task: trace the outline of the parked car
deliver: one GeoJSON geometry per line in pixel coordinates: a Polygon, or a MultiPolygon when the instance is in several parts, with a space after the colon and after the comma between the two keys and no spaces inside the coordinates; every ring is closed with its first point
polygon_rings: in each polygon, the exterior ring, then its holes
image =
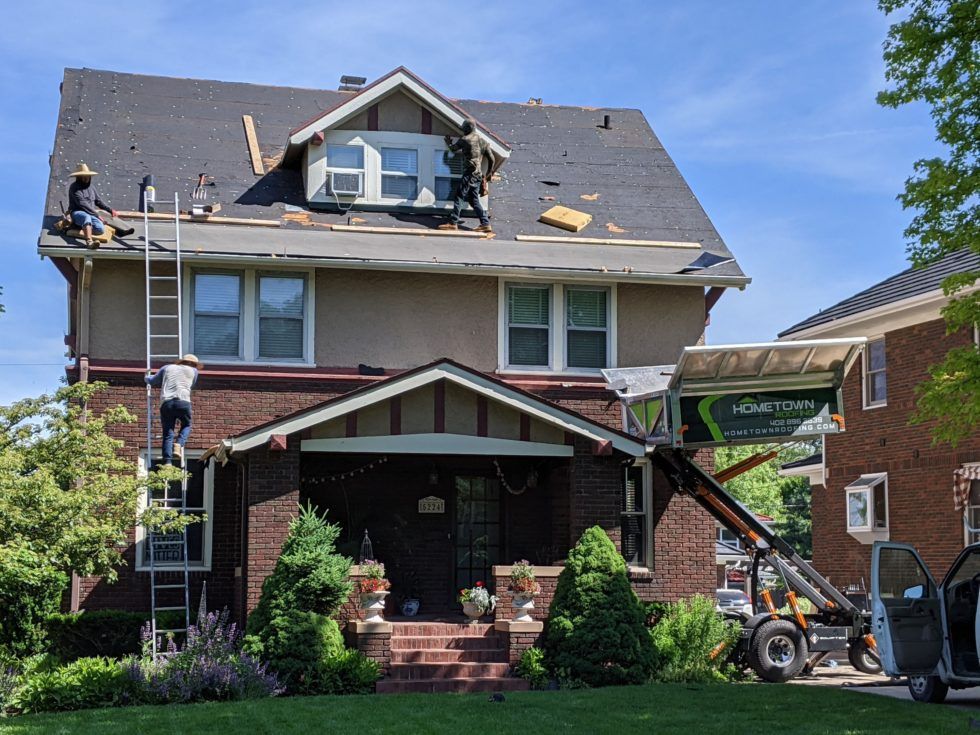
{"type": "Polygon", "coordinates": [[[980,686],[980,644],[977,634],[980,587],[980,543],[968,546],[960,553],[939,584],[911,545],[889,542],[875,542],[872,552],[872,627],[885,673],[892,676],[908,676],[910,694],[918,701],[937,703],[944,701],[949,688],[958,689],[980,686]]]}
{"type": "Polygon", "coordinates": [[[729,589],[716,589],[716,610],[722,614],[741,617],[742,615],[751,616],[753,612],[751,601],[747,594],[741,590],[729,589]]]}

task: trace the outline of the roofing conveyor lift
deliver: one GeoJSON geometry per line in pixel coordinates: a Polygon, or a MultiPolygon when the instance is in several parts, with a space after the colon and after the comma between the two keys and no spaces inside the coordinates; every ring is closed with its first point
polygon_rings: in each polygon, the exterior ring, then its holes
{"type": "Polygon", "coordinates": [[[721,483],[774,457],[779,451],[763,452],[713,476],[693,460],[693,450],[734,444],[778,444],[845,431],[840,390],[844,379],[866,342],[865,338],[686,347],[676,365],[603,370],[610,387],[621,399],[625,431],[645,438],[653,466],[661,470],[676,491],[689,494],[723,526],[735,534],[752,557],[751,594],[755,615],[743,622],[739,652],[761,678],[780,683],[810,670],[832,651],[847,649],[851,662],[860,670],[873,671],[879,666],[867,612],[861,610],[796,553],[794,549],[726,491],[721,483]],[[764,564],[772,567],[785,581],[791,614],[777,613],[768,590],[759,590],[759,568],[764,564]],[[811,601],[815,611],[804,614],[798,607],[797,593],[811,601]]]}

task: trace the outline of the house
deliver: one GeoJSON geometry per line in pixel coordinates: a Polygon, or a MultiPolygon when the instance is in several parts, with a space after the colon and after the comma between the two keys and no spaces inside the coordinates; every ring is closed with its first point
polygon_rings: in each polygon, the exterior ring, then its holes
{"type": "MultiPolygon", "coordinates": [[[[69,307],[70,380],[107,381],[100,403],[128,405],[140,421],[117,430],[134,462],[146,446],[145,355],[193,351],[206,364],[194,395],[188,508],[208,513],[189,533],[192,599],[206,581],[210,607],[228,606],[240,620],[253,609],[299,503],[313,503],[344,528],[343,549],[356,558],[366,531],[376,557],[388,563],[394,594],[419,597],[423,615],[457,610],[455,591],[482,579],[502,594],[510,562],[524,557],[537,565],[544,590],[536,615],[544,617],[561,561],[584,529],[599,523],[622,550],[641,598],[666,601],[713,590],[712,521],[691,499],[675,495],[646,460],[644,442],[623,432],[621,407],[599,372],[601,368],[663,364],[675,360],[682,347],[702,342],[707,315],[724,290],[749,283],[639,110],[451,100],[402,67],[369,84],[340,92],[66,69],[39,250],[65,275],[69,307]],[[460,163],[447,152],[443,134],[457,135],[468,116],[495,156],[487,201],[495,233],[441,232],[460,163]],[[101,197],[138,223],[136,235],[91,249],[53,229],[70,172],[82,161],[100,173],[101,197]],[[177,193],[181,204],[182,291],[152,297],[179,306],[181,346],[171,337],[148,346],[147,290],[141,205],[150,184],[156,191],[155,211],[146,217],[152,269],[174,264],[174,223],[165,206],[177,193]],[[537,217],[557,203],[592,215],[592,224],[577,234],[540,223],[537,217]],[[202,466],[198,458],[210,448],[223,460],[202,466]]],[[[149,576],[143,531],[135,526],[118,583],[87,579],[73,581],[73,607],[149,609],[149,576]]],[[[504,599],[497,618],[513,614],[504,599]]]]}
{"type": "MultiPolygon", "coordinates": [[[[742,541],[737,534],[716,520],[715,552],[716,566],[716,581],[717,589],[736,589],[745,591],[747,573],[751,566],[752,558],[747,554],[742,541]]],[[[755,513],[756,520],[770,525],[774,520],[771,516],[755,513]]]]}
{"type": "Polygon", "coordinates": [[[965,481],[972,468],[980,465],[980,436],[969,437],[956,446],[932,444],[930,424],[909,425],[915,406],[915,387],[928,377],[927,368],[942,361],[949,349],[976,343],[977,335],[963,330],[949,335],[939,310],[949,301],[939,285],[948,274],[980,268],[980,255],[962,250],[922,269],[910,268],[800,322],[780,334],[780,340],[861,336],[869,339],[860,370],[851,371],[842,388],[847,422],[847,434],[824,436],[823,454],[783,466],[782,474],[807,474],[811,480],[813,561],[839,587],[858,594],[870,587],[871,545],[876,539],[912,543],[938,575],[947,568],[965,544],[980,541],[980,534],[968,531],[965,522],[980,528],[980,483],[974,480],[964,506],[954,498],[954,480],[965,481]]]}

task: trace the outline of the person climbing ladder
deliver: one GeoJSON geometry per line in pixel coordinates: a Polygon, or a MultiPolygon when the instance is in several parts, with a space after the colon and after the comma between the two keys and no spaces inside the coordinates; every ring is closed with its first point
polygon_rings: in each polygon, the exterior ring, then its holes
{"type": "Polygon", "coordinates": [[[160,388],[160,416],[163,434],[162,445],[162,463],[168,465],[172,464],[174,452],[183,466],[183,451],[190,433],[192,425],[191,391],[197,380],[201,363],[195,355],[188,353],[174,363],[164,366],[154,376],[149,370],[144,380],[148,385],[160,388]],[[179,421],[181,427],[175,441],[176,426],[179,421]]]}

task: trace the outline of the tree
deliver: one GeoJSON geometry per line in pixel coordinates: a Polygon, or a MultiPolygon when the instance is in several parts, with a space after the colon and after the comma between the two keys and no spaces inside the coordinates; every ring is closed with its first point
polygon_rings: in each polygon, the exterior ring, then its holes
{"type": "MultiPolygon", "coordinates": [[[[887,15],[902,11],[904,17],[890,27],[884,46],[885,76],[892,87],[877,94],[880,105],[894,108],[914,102],[926,102],[935,124],[937,141],[944,147],[944,155],[915,161],[913,175],[906,182],[904,193],[898,197],[904,208],[917,211],[905,232],[912,264],[921,267],[966,247],[980,254],[980,61],[980,16],[976,0],[879,0],[879,8],[887,15]]],[[[980,422],[980,351],[973,345],[952,349],[942,363],[930,367],[928,380],[918,387],[917,409],[912,423],[935,421],[933,443],[947,441],[953,444],[973,434],[980,422]]],[[[943,312],[949,333],[974,328],[980,321],[980,291],[968,292],[980,276],[980,271],[974,270],[949,275],[941,284],[946,295],[953,298],[943,312]]]]}

